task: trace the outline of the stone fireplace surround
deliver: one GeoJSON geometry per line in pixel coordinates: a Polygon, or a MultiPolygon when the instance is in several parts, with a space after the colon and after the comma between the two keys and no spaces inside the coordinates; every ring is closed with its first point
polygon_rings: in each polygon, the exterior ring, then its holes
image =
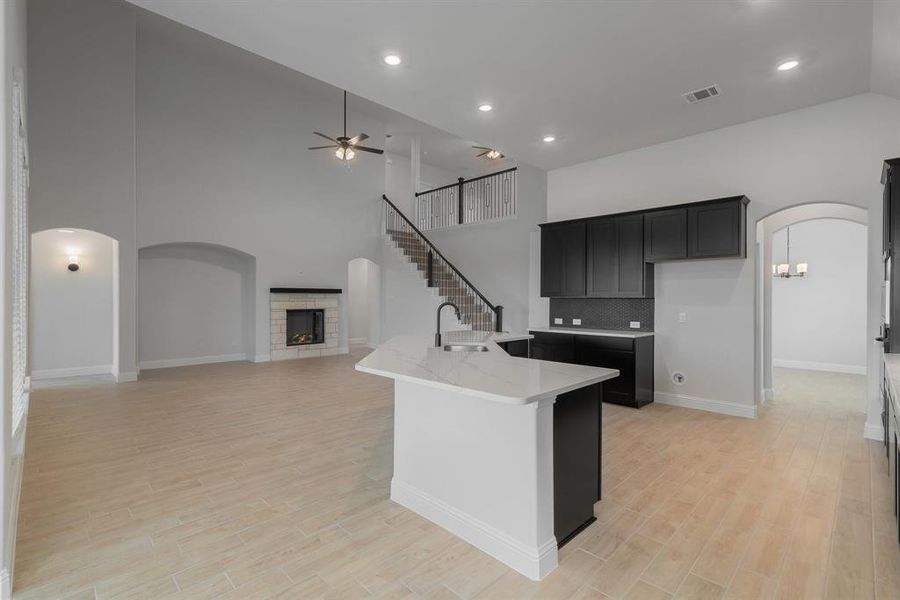
{"type": "Polygon", "coordinates": [[[330,288],[270,288],[270,361],[337,355],[342,352],[339,346],[339,301],[342,290],[330,288]],[[292,346],[286,346],[286,334],[287,310],[320,308],[324,310],[325,343],[292,346]]]}

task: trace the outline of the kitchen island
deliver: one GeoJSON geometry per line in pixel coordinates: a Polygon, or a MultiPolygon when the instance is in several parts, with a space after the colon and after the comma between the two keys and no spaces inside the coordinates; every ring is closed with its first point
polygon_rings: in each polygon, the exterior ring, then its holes
{"type": "Polygon", "coordinates": [[[501,333],[462,331],[445,333],[444,342],[452,351],[436,346],[425,336],[398,336],[380,346],[356,365],[356,370],[395,379],[394,457],[391,499],[421,515],[534,580],[542,579],[557,566],[557,549],[594,520],[593,505],[600,497],[601,383],[618,375],[617,370],[507,356],[498,343],[525,338],[501,333]]]}

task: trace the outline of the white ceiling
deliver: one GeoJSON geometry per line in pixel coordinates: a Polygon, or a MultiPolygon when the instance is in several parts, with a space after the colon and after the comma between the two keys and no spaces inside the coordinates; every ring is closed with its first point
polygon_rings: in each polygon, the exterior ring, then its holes
{"type": "Polygon", "coordinates": [[[476,139],[537,167],[555,168],[871,90],[873,37],[873,6],[870,0],[668,0],[568,2],[506,0],[398,1],[256,0],[252,2],[225,2],[218,0],[135,0],[131,2],[466,139],[476,139]],[[681,93],[718,83],[723,95],[695,105],[686,104],[681,93]],[[400,68],[386,67],[380,58],[389,50],[405,58],[400,68]],[[802,65],[791,72],[777,72],[774,66],[782,60],[797,57],[802,65]],[[483,114],[475,107],[487,100],[496,110],[483,114]],[[547,132],[557,135],[557,142],[547,145],[540,140],[547,132]]]}

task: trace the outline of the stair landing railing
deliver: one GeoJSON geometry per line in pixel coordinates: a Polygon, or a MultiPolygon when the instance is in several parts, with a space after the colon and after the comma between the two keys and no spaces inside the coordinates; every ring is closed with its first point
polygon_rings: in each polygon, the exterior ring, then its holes
{"type": "Polygon", "coordinates": [[[416,220],[422,230],[431,230],[448,228],[460,225],[515,218],[517,209],[517,166],[470,179],[459,178],[457,182],[415,194],[416,198],[416,220]]]}
{"type": "Polygon", "coordinates": [[[459,308],[465,313],[470,315],[474,313],[476,317],[472,322],[473,329],[490,326],[493,331],[501,332],[503,323],[503,306],[492,304],[434,245],[384,194],[383,196],[385,211],[385,230],[387,234],[397,236],[406,236],[414,239],[421,244],[425,251],[426,277],[429,287],[436,287],[441,276],[448,276],[461,289],[468,292],[471,299],[459,308]],[[486,323],[487,318],[481,319],[483,314],[492,322],[486,323]]]}

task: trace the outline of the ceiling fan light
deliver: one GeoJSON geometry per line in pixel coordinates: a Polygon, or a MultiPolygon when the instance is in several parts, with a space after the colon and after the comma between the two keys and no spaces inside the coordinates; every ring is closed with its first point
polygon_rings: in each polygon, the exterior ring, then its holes
{"type": "Polygon", "coordinates": [[[348,161],[353,159],[355,156],[355,152],[351,149],[353,148],[347,148],[344,155],[344,159],[348,161]]]}
{"type": "Polygon", "coordinates": [[[492,149],[486,155],[487,158],[492,159],[498,159],[502,157],[502,155],[499,151],[492,149]]]}

